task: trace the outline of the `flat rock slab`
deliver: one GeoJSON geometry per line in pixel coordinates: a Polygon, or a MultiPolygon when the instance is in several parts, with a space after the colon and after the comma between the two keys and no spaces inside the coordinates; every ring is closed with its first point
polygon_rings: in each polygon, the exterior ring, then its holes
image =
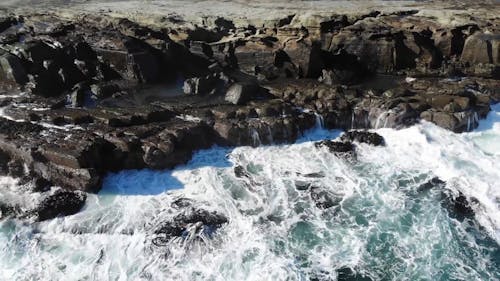
{"type": "Polygon", "coordinates": [[[498,1],[492,0],[472,1],[457,1],[453,0],[443,1],[388,1],[380,0],[368,1],[328,0],[308,1],[290,0],[266,1],[262,0],[254,1],[233,1],[207,0],[203,1],[185,0],[160,1],[116,0],[101,1],[97,0],[54,0],[50,1],[20,0],[4,0],[0,5],[25,10],[31,8],[39,10],[58,11],[65,14],[84,13],[105,13],[120,17],[125,17],[144,23],[148,22],[152,24],[165,24],[169,22],[188,24],[205,22],[215,26],[218,17],[228,18],[238,26],[245,26],[250,23],[256,26],[269,25],[277,25],[291,15],[300,15],[303,19],[296,22],[298,24],[305,22],[314,22],[315,18],[328,16],[332,14],[367,14],[373,11],[381,11],[388,13],[402,11],[420,11],[420,15],[439,18],[443,22],[451,25],[466,21],[466,17],[476,14],[486,18],[498,16],[498,1]],[[136,7],[141,7],[139,11],[136,7]]]}

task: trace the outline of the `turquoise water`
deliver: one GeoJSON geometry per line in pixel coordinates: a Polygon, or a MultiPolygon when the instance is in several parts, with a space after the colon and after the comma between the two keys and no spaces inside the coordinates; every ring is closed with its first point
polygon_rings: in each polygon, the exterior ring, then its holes
{"type": "MultiPolygon", "coordinates": [[[[357,146],[358,160],[347,161],[314,146],[314,140],[339,136],[339,132],[316,129],[306,134],[297,144],[265,147],[216,148],[198,152],[189,164],[170,171],[132,171],[111,175],[106,179],[103,190],[97,195],[89,195],[84,210],[76,215],[35,224],[14,220],[0,221],[0,280],[338,280],[338,270],[351,268],[360,280],[367,278],[374,280],[500,280],[500,185],[500,121],[500,106],[495,106],[493,111],[474,133],[454,134],[426,122],[404,130],[381,129],[376,131],[386,139],[386,147],[357,146]],[[155,227],[175,216],[180,211],[170,206],[178,198],[189,198],[200,208],[216,211],[226,216],[230,222],[215,233],[212,239],[176,240],[163,247],[156,247],[151,243],[155,227]],[[475,215],[466,219],[458,216],[443,206],[443,193],[458,195],[458,191],[478,202],[473,205],[475,215]],[[419,192],[420,186],[436,176],[446,181],[446,185],[419,192]],[[232,169],[237,165],[244,167],[250,178],[237,178],[232,169]],[[328,199],[331,207],[326,209],[318,207],[318,198],[328,199]],[[297,182],[310,188],[296,188],[297,182]]],[[[15,189],[15,181],[3,177],[4,189],[15,189]]]]}

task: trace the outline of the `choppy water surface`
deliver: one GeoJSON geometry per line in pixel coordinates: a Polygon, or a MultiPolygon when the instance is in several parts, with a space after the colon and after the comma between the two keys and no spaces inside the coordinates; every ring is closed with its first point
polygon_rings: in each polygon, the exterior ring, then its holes
{"type": "MultiPolygon", "coordinates": [[[[497,105],[474,133],[454,134],[428,123],[397,131],[390,129],[377,130],[386,140],[386,147],[358,146],[358,161],[345,161],[322,149],[315,148],[313,141],[325,137],[334,138],[340,133],[316,130],[307,134],[297,144],[254,148],[242,147],[233,149],[217,148],[198,152],[188,165],[166,172],[139,171],[124,172],[107,177],[102,192],[88,197],[86,207],[79,214],[32,225],[14,220],[0,222],[0,280],[337,280],[337,269],[351,267],[361,276],[379,280],[500,280],[500,106],[497,105]],[[228,217],[229,222],[211,237],[187,243],[178,240],[160,248],[152,244],[153,230],[158,224],[171,218],[176,212],[169,206],[178,198],[191,198],[199,208],[216,211],[228,217]],[[449,214],[442,204],[442,187],[420,192],[417,188],[435,176],[447,182],[445,189],[451,194],[461,192],[467,196],[476,198],[475,217],[463,220],[449,214]],[[296,183],[310,185],[324,190],[337,205],[327,209],[317,208],[310,191],[296,189],[296,183]],[[233,169],[234,165],[242,165],[249,173],[251,178],[236,178],[233,169]]],[[[3,191],[16,188],[13,179],[2,178],[3,191]]]]}

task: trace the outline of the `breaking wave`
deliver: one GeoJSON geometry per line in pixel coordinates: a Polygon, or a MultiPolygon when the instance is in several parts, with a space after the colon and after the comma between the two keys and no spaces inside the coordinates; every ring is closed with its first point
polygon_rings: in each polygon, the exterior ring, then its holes
{"type": "MultiPolygon", "coordinates": [[[[147,170],[123,172],[107,176],[101,193],[88,196],[84,209],[75,215],[34,224],[12,219],[0,222],[0,279],[5,280],[337,280],[342,269],[349,268],[360,278],[376,280],[498,280],[500,275],[500,107],[497,104],[475,132],[455,134],[426,122],[402,130],[382,129],[375,130],[386,139],[386,147],[374,147],[362,144],[357,145],[357,161],[348,161],[313,145],[315,140],[337,137],[341,132],[316,129],[304,135],[296,144],[256,147],[214,148],[197,152],[188,164],[169,171],[154,172],[147,170]],[[227,217],[228,222],[212,234],[202,234],[198,240],[175,239],[161,246],[154,245],[154,228],[178,214],[179,210],[174,203],[179,199],[192,201],[196,208],[214,211],[227,217]],[[443,203],[443,192],[455,197],[460,191],[473,203],[474,217],[458,218],[443,203]],[[446,185],[425,191],[418,189],[435,176],[445,181],[446,185]],[[237,177],[234,172],[236,165],[245,171],[245,177],[237,177]],[[329,203],[326,207],[318,203],[318,198],[329,203]]],[[[15,196],[16,180],[4,177],[1,182],[0,196],[15,196]]]]}

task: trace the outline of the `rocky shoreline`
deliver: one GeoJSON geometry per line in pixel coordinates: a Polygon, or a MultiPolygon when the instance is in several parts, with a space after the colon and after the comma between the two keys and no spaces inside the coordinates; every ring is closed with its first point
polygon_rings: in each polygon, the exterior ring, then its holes
{"type": "Polygon", "coordinates": [[[490,104],[500,101],[500,17],[475,17],[453,24],[442,24],[438,18],[420,15],[418,10],[374,11],[367,13],[283,15],[281,20],[257,26],[221,16],[201,23],[188,23],[180,17],[166,17],[164,27],[105,13],[70,15],[58,12],[7,9],[0,21],[0,172],[20,179],[39,192],[58,186],[71,191],[98,192],[106,173],[130,169],[169,169],[188,161],[194,151],[215,145],[232,146],[289,143],[321,121],[326,128],[351,129],[400,128],[425,120],[455,132],[464,132],[474,129],[490,110],[490,104]]]}

